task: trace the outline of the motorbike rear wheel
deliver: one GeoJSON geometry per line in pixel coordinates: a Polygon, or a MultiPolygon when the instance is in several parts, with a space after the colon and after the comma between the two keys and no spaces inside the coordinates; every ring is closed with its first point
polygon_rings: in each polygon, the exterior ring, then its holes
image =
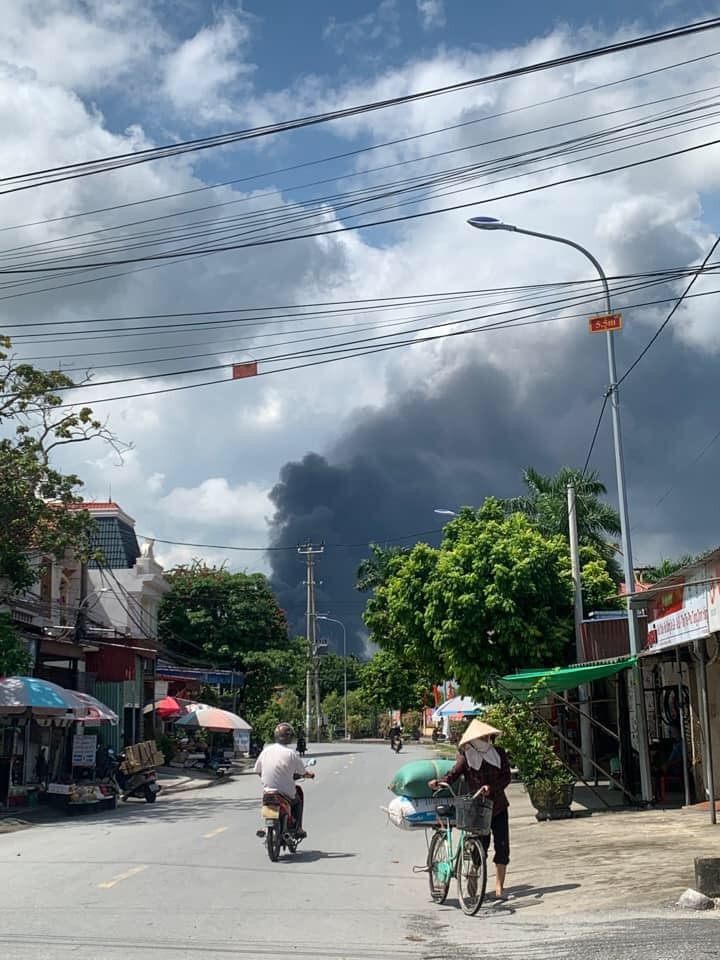
{"type": "Polygon", "coordinates": [[[150,785],[146,785],[144,788],[144,798],[147,803],[154,803],[157,797],[157,793],[151,789],[150,785]]]}
{"type": "Polygon", "coordinates": [[[266,843],[269,859],[273,862],[277,862],[281,851],[282,839],[278,825],[269,825],[267,828],[266,843]]]}

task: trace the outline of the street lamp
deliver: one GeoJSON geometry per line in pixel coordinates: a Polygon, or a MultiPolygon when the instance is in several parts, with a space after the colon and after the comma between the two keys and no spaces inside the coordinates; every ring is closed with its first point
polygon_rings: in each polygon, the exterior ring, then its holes
{"type": "Polygon", "coordinates": [[[344,736],[345,740],[349,740],[348,723],[347,684],[347,654],[346,631],[344,623],[337,619],[324,615],[316,615],[316,619],[335,623],[341,626],[343,633],[343,678],[344,692],[343,696],[344,700],[344,736]]]}
{"type": "MultiPolygon", "coordinates": [[[[609,381],[608,395],[611,403],[616,473],[620,514],[624,574],[628,598],[627,604],[630,651],[635,657],[639,652],[639,646],[635,614],[629,599],[635,589],[626,483],[625,474],[614,341],[612,331],[606,330],[609,381]]],[[[612,313],[611,297],[606,274],[597,259],[583,246],[567,238],[520,228],[493,217],[478,216],[468,219],[469,225],[482,230],[501,230],[559,243],[574,248],[591,262],[600,278],[604,293],[607,313],[612,313]]],[[[653,793],[643,699],[644,694],[640,669],[637,663],[633,668],[633,684],[636,696],[635,701],[638,729],[638,739],[642,795],[645,802],[652,802],[653,793]]]]}

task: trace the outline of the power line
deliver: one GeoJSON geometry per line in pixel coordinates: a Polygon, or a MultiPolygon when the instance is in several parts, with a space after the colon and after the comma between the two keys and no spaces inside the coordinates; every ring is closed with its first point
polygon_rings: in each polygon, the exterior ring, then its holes
{"type": "Polygon", "coordinates": [[[637,366],[660,336],[670,322],[682,303],[686,298],[701,273],[720,243],[720,235],[715,240],[697,272],[695,272],[682,294],[675,303],[666,318],[656,331],[649,341],[618,381],[617,386],[623,383],[628,376],[637,366]]]}
{"type": "Polygon", "coordinates": [[[329,229],[289,235],[257,239],[238,243],[218,245],[212,247],[157,253],[108,261],[98,261],[73,266],[9,267],[0,268],[0,275],[57,273],[69,270],[93,269],[154,261],[168,261],[214,253],[220,253],[309,239],[373,227],[389,225],[460,210],[499,200],[528,195],[559,186],[583,182],[601,176],[637,168],[666,159],[687,155],[702,149],[720,144],[720,139],[715,139],[647,158],[538,185],[499,195],[438,208],[373,220],[359,224],[333,227],[329,229]]]}
{"type": "MultiPolygon", "coordinates": [[[[288,545],[254,546],[239,546],[235,545],[198,543],[163,539],[149,536],[143,538],[153,540],[157,543],[176,546],[185,546],[200,549],[209,549],[264,553],[269,552],[297,551],[298,544],[288,545]]],[[[352,543],[323,543],[323,547],[335,549],[354,549],[362,547],[367,547],[374,543],[383,542],[398,542],[415,539],[421,536],[426,536],[442,532],[443,528],[434,528],[409,534],[378,537],[370,538],[369,540],[352,543]]]]}
{"type": "Polygon", "coordinates": [[[407,136],[384,141],[348,151],[247,176],[218,182],[186,190],[74,213],[4,227],[0,227],[0,233],[90,216],[180,197],[289,172],[307,167],[349,158],[390,146],[394,146],[522,112],[571,99],[682,67],[695,64],[719,56],[720,52],[713,52],[675,62],[561,95],[495,113],[407,136]]]}
{"type": "Polygon", "coordinates": [[[605,393],[599,416],[598,417],[591,442],[588,451],[582,471],[582,476],[584,477],[587,471],[594,449],[607,405],[610,394],[609,390],[605,392],[605,393]]]}
{"type": "Polygon", "coordinates": [[[720,27],[720,17],[705,20],[568,55],[538,62],[453,84],[278,123],[193,140],[183,141],[129,153],[117,154],[94,160],[73,163],[0,178],[0,182],[10,185],[2,193],[16,192],[51,183],[56,183],[196,151],[209,149],[298,129],[460,91],[502,80],[525,76],[557,67],[582,62],[615,53],[637,49],[663,42],[699,34],[720,27]]]}

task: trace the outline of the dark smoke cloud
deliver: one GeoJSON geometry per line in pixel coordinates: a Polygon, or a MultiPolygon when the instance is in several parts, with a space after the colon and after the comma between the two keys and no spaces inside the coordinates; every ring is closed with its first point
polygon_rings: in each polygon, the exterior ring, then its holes
{"type": "MultiPolygon", "coordinates": [[[[522,386],[515,377],[472,356],[437,386],[403,392],[383,408],[357,411],[339,442],[324,456],[313,453],[285,465],[271,496],[276,508],[272,534],[274,543],[324,542],[349,544],[383,539],[442,526],[432,508],[479,504],[487,495],[510,496],[520,491],[522,470],[530,464],[547,473],[566,465],[582,466],[607,378],[602,337],[591,337],[583,330],[568,337],[561,352],[554,333],[546,349],[524,373],[522,386]]],[[[636,560],[658,560],[658,552],[700,551],[718,542],[715,474],[720,457],[720,443],[692,468],[685,467],[716,429],[717,359],[684,346],[669,330],[628,380],[622,394],[627,463],[636,560]],[[674,482],[679,489],[656,510],[654,504],[674,482]]],[[[362,597],[354,591],[355,573],[366,549],[328,547],[318,566],[318,609],[346,621],[350,648],[363,650],[362,597]]],[[[296,554],[280,553],[272,555],[274,581],[299,631],[304,631],[303,569],[296,554]]],[[[593,461],[615,500],[615,477],[609,414],[600,433],[593,461]]],[[[620,373],[646,342],[652,328],[629,324],[618,343],[620,373]]],[[[687,313],[680,311],[676,323],[682,324],[687,313]]],[[[421,538],[437,543],[437,536],[421,538]]],[[[340,638],[332,635],[335,649],[340,638]]]]}

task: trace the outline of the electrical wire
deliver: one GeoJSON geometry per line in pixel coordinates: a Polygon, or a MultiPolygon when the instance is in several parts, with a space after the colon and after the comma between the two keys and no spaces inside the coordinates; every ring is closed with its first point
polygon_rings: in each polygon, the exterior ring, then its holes
{"type": "Polygon", "coordinates": [[[248,182],[334,161],[352,158],[365,153],[418,140],[427,137],[448,132],[491,120],[503,118],[511,115],[583,96],[630,82],[715,58],[720,54],[718,50],[709,53],[675,62],[561,95],[495,113],[407,136],[372,144],[368,146],[243,177],[222,181],[168,194],[144,198],[133,201],[8,226],[0,227],[0,233],[81,218],[166,200],[170,200],[227,186],[248,182]]]}
{"type": "MultiPolygon", "coordinates": [[[[175,546],[183,546],[200,549],[209,549],[264,553],[269,552],[277,552],[296,551],[300,544],[286,545],[254,546],[243,546],[223,544],[209,544],[163,539],[156,537],[145,536],[144,539],[151,539],[156,543],[175,546]]],[[[419,537],[442,533],[443,527],[430,529],[408,534],[370,538],[369,540],[351,543],[321,543],[325,548],[340,549],[356,549],[362,547],[368,547],[374,543],[399,542],[413,540],[419,537]]]]}
{"type": "MultiPolygon", "coordinates": [[[[194,255],[229,252],[255,247],[260,247],[342,233],[349,231],[412,221],[417,219],[460,210],[499,200],[528,195],[559,186],[583,182],[597,177],[645,166],[662,160],[691,154],[699,150],[719,145],[719,138],[651,157],[521,189],[516,191],[443,207],[368,221],[360,224],[333,227],[329,229],[231,244],[219,245],[208,248],[161,253],[111,261],[98,261],[83,265],[81,269],[90,269],[153,261],[169,261],[194,255]]],[[[42,274],[62,272],[68,270],[67,266],[53,266],[0,268],[0,274],[42,274]]]]}
{"type": "Polygon", "coordinates": [[[670,29],[511,69],[453,84],[278,123],[150,148],[138,151],[32,171],[0,178],[0,183],[9,185],[1,193],[10,193],[106,172],[160,159],[218,147],[316,125],[465,90],[502,80],[525,76],[557,67],[569,65],[616,53],[642,48],[659,43],[699,34],[720,27],[720,18],[716,17],[670,29]]]}
{"type": "MultiPolygon", "coordinates": [[[[646,131],[647,125],[661,120],[670,122],[655,127],[659,130],[669,129],[687,124],[698,110],[718,105],[720,101],[709,102],[707,98],[681,111],[662,112],[629,124],[599,130],[561,143],[544,145],[525,152],[452,169],[404,179],[391,184],[381,184],[382,193],[377,193],[377,187],[365,187],[358,191],[318,198],[314,201],[315,207],[302,206],[293,214],[287,204],[255,211],[244,217],[232,217],[226,226],[226,218],[209,221],[196,221],[189,224],[164,230],[168,237],[157,236],[150,240],[113,247],[118,241],[111,238],[106,241],[94,241],[84,248],[105,247],[105,256],[126,253],[146,247],[152,247],[174,242],[180,229],[185,232],[185,239],[199,239],[213,237],[215,242],[257,235],[258,230],[279,225],[286,229],[288,225],[311,220],[319,215],[322,221],[327,219],[328,206],[332,206],[334,218],[350,207],[425,189],[432,189],[432,199],[470,190],[471,186],[462,186],[458,189],[440,191],[436,188],[442,183],[450,184],[476,177],[478,172],[494,166],[494,172],[518,165],[517,158],[537,160],[541,154],[561,156],[569,150],[573,152],[591,148],[595,150],[594,158],[645,145],[695,130],[704,129],[715,124],[701,124],[687,130],[679,130],[664,136],[647,138],[643,142],[626,144],[616,150],[597,152],[597,145],[602,141],[609,144],[626,141],[646,131]],[[279,211],[275,220],[266,218],[258,227],[236,233],[236,225],[255,220],[258,216],[279,211]],[[211,229],[191,234],[187,231],[203,223],[212,225],[211,229]]],[[[82,257],[81,253],[69,256],[64,252],[74,248],[66,246],[61,256],[40,260],[40,264],[62,263],[63,269],[89,269],[95,265],[73,266],[72,261],[82,257]]],[[[376,212],[419,203],[421,198],[413,197],[402,202],[351,214],[345,220],[376,212]]],[[[176,256],[198,252],[198,248],[190,246],[170,251],[176,256]]],[[[565,163],[531,172],[537,173],[569,164],[565,163]]],[[[520,175],[489,182],[496,183],[519,178],[520,175]]],[[[139,238],[141,234],[124,236],[123,240],[139,238]]],[[[704,115],[714,119],[719,114],[714,111],[704,115]]],[[[47,241],[39,244],[43,248],[56,241],[47,241]]],[[[149,254],[140,259],[151,259],[153,255],[149,254]]],[[[18,272],[9,270],[5,257],[6,272],[18,272]]],[[[512,139],[522,134],[516,134],[504,139],[512,139]]],[[[83,249],[83,245],[75,245],[75,249],[83,249]]],[[[278,239],[288,235],[286,230],[278,239]]],[[[107,261],[101,261],[100,265],[107,265],[107,261]]],[[[582,162],[582,157],[572,163],[582,162]]]]}
{"type": "MultiPolygon", "coordinates": [[[[491,314],[479,314],[461,319],[455,317],[451,320],[353,340],[348,340],[336,345],[314,346],[292,352],[255,357],[253,363],[269,363],[307,357],[320,357],[348,350],[357,351],[380,342],[396,346],[412,345],[451,336],[524,326],[531,322],[551,322],[585,316],[585,312],[577,314],[558,314],[558,308],[590,302],[596,298],[592,295],[579,298],[568,298],[558,301],[545,301],[550,304],[544,311],[534,308],[532,313],[515,316],[471,328],[428,337],[415,337],[394,343],[392,338],[442,329],[519,312],[517,307],[491,314]]],[[[58,387],[53,392],[97,388],[161,378],[182,376],[232,368],[234,364],[230,362],[185,369],[159,372],[96,382],[90,381],[58,387]]],[[[277,347],[283,344],[306,343],[315,340],[322,340],[346,335],[339,333],[277,342],[268,346],[277,347]]],[[[637,309],[666,303],[678,297],[666,297],[623,306],[625,310],[637,309]]],[[[444,314],[434,314],[397,322],[402,324],[430,319],[434,320],[459,311],[448,311],[444,314]]],[[[720,294],[720,289],[714,289],[689,296],[702,297],[720,294]]],[[[382,329],[383,325],[356,329],[356,331],[382,329]]],[[[681,297],[688,296],[685,290],[681,297]]]]}
{"type": "MultiPolygon", "coordinates": [[[[719,89],[717,85],[671,96],[634,104],[597,114],[573,119],[472,144],[410,158],[379,166],[342,174],[309,183],[286,187],[285,191],[302,189],[316,185],[359,177],[368,177],[373,173],[421,162],[426,163],[431,160],[537,134],[599,119],[605,120],[609,117],[638,110],[645,107],[685,99],[696,94],[719,89]]],[[[88,237],[94,237],[131,227],[156,223],[187,216],[191,213],[244,204],[264,194],[278,194],[278,188],[246,195],[236,199],[174,212],[154,217],[101,227],[91,230],[0,250],[0,256],[32,250],[45,250],[72,240],[88,237]]],[[[627,130],[635,126],[642,126],[654,119],[673,118],[678,123],[679,111],[663,113],[612,130],[627,130]]],[[[579,142],[597,140],[598,136],[606,137],[613,131],[604,129],[574,139],[579,142]]],[[[253,220],[260,214],[276,211],[287,211],[287,205],[283,204],[272,208],[255,210],[249,215],[253,220]]],[[[169,228],[176,232],[204,222],[213,224],[217,230],[220,226],[220,219],[208,221],[194,221],[190,224],[169,228]]],[[[340,195],[312,198],[314,202],[322,204],[334,202],[340,195]]],[[[696,106],[686,105],[686,109],[691,112],[709,106],[705,99],[696,102],[696,106]]],[[[150,235],[160,231],[152,230],[143,234],[125,235],[126,240],[150,235]]],[[[64,245],[63,250],[82,249],[85,244],[64,245]]],[[[549,149],[549,145],[535,148],[530,153],[535,153],[541,149],[549,149]]],[[[114,242],[110,238],[103,243],[114,242]]]]}
{"type": "Polygon", "coordinates": [[[617,386],[621,385],[630,374],[634,370],[658,339],[688,295],[701,273],[720,243],[720,236],[718,236],[712,245],[699,269],[692,277],[687,286],[670,311],[668,315],[639,354],[624,373],[618,380],[617,386]]]}

